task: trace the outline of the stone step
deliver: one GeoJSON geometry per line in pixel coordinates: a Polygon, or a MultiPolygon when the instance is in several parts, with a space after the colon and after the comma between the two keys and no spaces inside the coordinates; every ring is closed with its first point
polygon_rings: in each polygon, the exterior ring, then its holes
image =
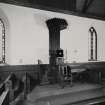
{"type": "MultiPolygon", "coordinates": [[[[82,91],[84,92],[79,92],[68,94],[57,96],[48,97],[40,99],[36,101],[32,101],[34,102],[28,100],[24,102],[26,103],[23,105],[78,105],[78,104],[73,104],[75,103],[79,103],[81,101],[85,101],[91,99],[91,100],[95,98],[99,98],[103,96],[104,96],[103,93],[104,92],[99,90],[101,89],[91,89],[93,90],[82,91]]],[[[86,103],[84,104],[84,102],[82,105],[88,105],[86,103]]],[[[80,105],[82,104],[79,104],[80,105]]]]}
{"type": "MultiPolygon", "coordinates": [[[[67,86],[63,89],[60,88],[59,85],[55,85],[43,86],[39,86],[34,89],[27,97],[27,100],[26,100],[21,104],[18,105],[67,105],[66,104],[70,105],[74,105],[74,103],[76,103],[83,101],[92,99],[101,97],[105,96],[105,92],[103,87],[97,84],[74,84],[74,86],[70,87],[71,86],[67,86]]],[[[17,105],[19,104],[15,104],[17,105]]],[[[79,104],[75,104],[77,105],[79,104]]],[[[80,103],[79,105],[81,105],[80,103]]]]}
{"type": "Polygon", "coordinates": [[[105,94],[104,90],[100,85],[96,84],[81,84],[77,85],[77,84],[72,87],[68,86],[63,89],[62,89],[58,86],[48,86],[44,87],[44,86],[34,88],[36,89],[32,91],[32,93],[27,96],[28,101],[32,102],[33,103],[40,103],[42,102],[47,103],[51,103],[51,105],[64,105],[68,103],[72,103],[76,102],[90,99],[100,97],[105,96],[105,94]]]}
{"type": "Polygon", "coordinates": [[[71,85],[69,85],[62,89],[59,85],[50,85],[46,86],[48,85],[43,86],[39,86],[34,89],[28,96],[29,101],[30,100],[34,100],[34,101],[41,98],[46,97],[55,96],[64,94],[68,94],[69,92],[69,94],[73,93],[77,93],[77,92],[89,90],[93,89],[97,89],[101,88],[101,86],[97,84],[87,84],[83,83],[85,84],[75,84],[71,87],[69,86],[71,85]]]}

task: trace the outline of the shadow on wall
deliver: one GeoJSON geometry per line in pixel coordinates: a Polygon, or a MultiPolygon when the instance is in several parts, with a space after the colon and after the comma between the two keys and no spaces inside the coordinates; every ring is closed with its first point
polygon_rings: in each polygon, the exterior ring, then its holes
{"type": "Polygon", "coordinates": [[[45,14],[43,15],[39,14],[35,14],[34,17],[36,21],[36,23],[37,25],[42,27],[47,28],[46,23],[45,24],[46,20],[47,20],[51,17],[46,16],[45,14]]]}

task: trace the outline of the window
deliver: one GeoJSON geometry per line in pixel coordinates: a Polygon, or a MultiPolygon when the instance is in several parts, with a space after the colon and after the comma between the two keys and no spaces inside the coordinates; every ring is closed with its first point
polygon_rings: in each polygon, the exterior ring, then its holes
{"type": "Polygon", "coordinates": [[[0,63],[5,63],[5,27],[3,22],[1,18],[0,20],[0,63]]]}
{"type": "Polygon", "coordinates": [[[89,52],[89,56],[88,60],[91,61],[96,61],[97,59],[97,33],[94,27],[91,27],[89,30],[89,41],[88,39],[89,43],[89,50],[88,48],[89,52]]]}

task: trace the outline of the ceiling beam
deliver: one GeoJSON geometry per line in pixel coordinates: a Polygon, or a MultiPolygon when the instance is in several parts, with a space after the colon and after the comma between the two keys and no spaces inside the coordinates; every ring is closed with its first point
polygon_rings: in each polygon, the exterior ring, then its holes
{"type": "Polygon", "coordinates": [[[86,12],[93,2],[95,0],[85,0],[82,11],[82,13],[86,13],[86,12]]]}
{"type": "MultiPolygon", "coordinates": [[[[34,4],[34,3],[33,4],[28,2],[26,3],[26,2],[23,3],[23,2],[19,2],[18,0],[17,2],[13,2],[14,0],[0,0],[0,3],[8,3],[8,4],[12,4],[12,5],[18,5],[18,6],[30,7],[30,8],[41,9],[41,10],[47,10],[47,11],[59,12],[59,13],[69,14],[69,15],[80,16],[80,17],[87,17],[87,18],[99,19],[99,20],[102,20],[105,21],[105,16],[102,15],[94,14],[93,13],[82,13],[82,12],[77,12],[77,11],[70,11],[70,10],[57,9],[57,8],[47,7],[48,6],[38,5],[38,4],[34,4]]],[[[88,5],[90,5],[89,3],[88,5]]],[[[16,1],[16,0],[15,1],[16,1]]],[[[30,1],[31,2],[31,1],[30,1]]]]}
{"type": "Polygon", "coordinates": [[[82,10],[82,14],[83,13],[85,12],[88,1],[89,0],[85,0],[84,3],[82,10]]]}

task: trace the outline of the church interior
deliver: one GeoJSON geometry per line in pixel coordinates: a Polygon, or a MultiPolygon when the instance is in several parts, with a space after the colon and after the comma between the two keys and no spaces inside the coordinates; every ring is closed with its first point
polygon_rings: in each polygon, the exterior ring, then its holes
{"type": "Polygon", "coordinates": [[[105,41],[105,0],[0,0],[0,105],[105,105],[105,45],[104,47],[105,41]]]}

